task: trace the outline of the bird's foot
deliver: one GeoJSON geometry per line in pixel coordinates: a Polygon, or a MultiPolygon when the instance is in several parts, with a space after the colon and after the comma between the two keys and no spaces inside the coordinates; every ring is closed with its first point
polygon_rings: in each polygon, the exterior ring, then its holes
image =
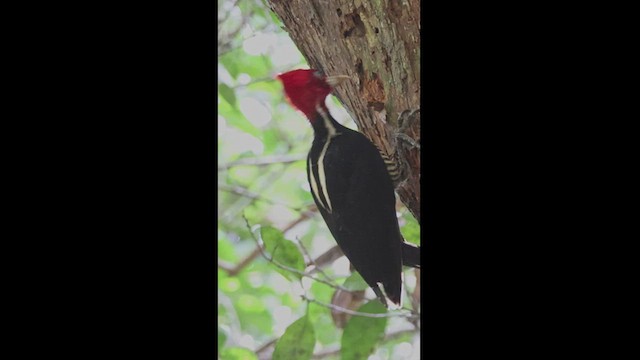
{"type": "Polygon", "coordinates": [[[394,134],[395,146],[395,151],[394,155],[397,166],[397,171],[399,175],[393,178],[395,187],[397,188],[409,177],[409,165],[407,159],[406,160],[407,151],[416,148],[420,152],[420,143],[407,134],[407,132],[418,117],[419,120],[420,108],[412,110],[405,110],[400,113],[397,122],[398,126],[397,130],[394,134]]]}
{"type": "Polygon", "coordinates": [[[416,149],[420,150],[420,144],[406,134],[404,133],[398,133],[397,132],[396,137],[398,140],[401,140],[410,145],[410,148],[418,148],[416,149]]]}
{"type": "Polygon", "coordinates": [[[407,130],[411,127],[416,118],[420,113],[420,108],[412,110],[405,110],[400,113],[398,120],[398,130],[395,135],[397,140],[401,140],[405,142],[410,145],[410,148],[416,148],[420,151],[420,144],[415,140],[406,134],[407,130]]]}

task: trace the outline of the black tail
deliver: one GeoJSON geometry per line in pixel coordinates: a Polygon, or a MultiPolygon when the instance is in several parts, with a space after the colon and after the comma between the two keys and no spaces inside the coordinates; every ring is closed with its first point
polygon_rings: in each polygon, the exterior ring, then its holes
{"type": "Polygon", "coordinates": [[[391,280],[382,282],[384,290],[384,295],[382,292],[378,284],[375,284],[372,288],[375,293],[382,304],[387,308],[387,302],[385,299],[385,294],[387,299],[399,307],[401,302],[402,282],[395,280],[391,280]]]}
{"type": "Polygon", "coordinates": [[[420,259],[420,249],[421,248],[409,243],[403,242],[402,245],[402,257],[403,265],[416,268],[421,268],[420,259]]]}

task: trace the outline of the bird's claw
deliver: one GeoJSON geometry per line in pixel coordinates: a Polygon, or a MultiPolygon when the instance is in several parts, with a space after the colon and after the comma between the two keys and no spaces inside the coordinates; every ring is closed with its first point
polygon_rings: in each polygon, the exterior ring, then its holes
{"type": "Polygon", "coordinates": [[[406,134],[404,133],[397,133],[396,135],[397,139],[402,140],[407,143],[413,148],[418,148],[416,149],[420,150],[420,144],[417,142],[412,138],[406,134]]]}
{"type": "Polygon", "coordinates": [[[406,156],[406,150],[416,148],[420,151],[419,139],[417,141],[407,134],[407,132],[420,113],[420,108],[412,110],[405,110],[400,113],[397,122],[398,126],[397,130],[394,134],[395,148],[394,158],[397,165],[398,175],[394,180],[393,178],[395,187],[397,188],[409,177],[409,165],[406,156]]]}
{"type": "Polygon", "coordinates": [[[407,135],[406,132],[411,126],[415,120],[417,114],[420,114],[420,108],[412,110],[405,110],[400,113],[398,120],[398,130],[396,133],[396,138],[404,141],[408,143],[413,147],[420,149],[420,144],[407,135]]]}

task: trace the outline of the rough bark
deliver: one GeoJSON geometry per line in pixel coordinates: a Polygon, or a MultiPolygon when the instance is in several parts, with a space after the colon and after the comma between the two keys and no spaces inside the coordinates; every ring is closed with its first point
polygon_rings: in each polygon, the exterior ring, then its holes
{"type": "MultiPolygon", "coordinates": [[[[399,153],[406,159],[409,166],[406,181],[396,189],[400,199],[420,222],[420,164],[419,149],[398,145],[395,134],[398,129],[398,115],[405,110],[419,109],[420,103],[420,0],[399,1],[395,0],[270,0],[270,6],[283,22],[287,31],[306,59],[310,67],[323,71],[326,75],[349,75],[354,79],[338,87],[334,93],[344,105],[358,126],[359,130],[388,155],[399,153]]],[[[418,115],[406,134],[419,142],[420,117],[418,115]]]]}

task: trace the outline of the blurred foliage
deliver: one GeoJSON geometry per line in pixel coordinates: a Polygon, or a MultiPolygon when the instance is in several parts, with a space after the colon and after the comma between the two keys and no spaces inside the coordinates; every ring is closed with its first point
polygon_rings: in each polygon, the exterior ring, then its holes
{"type": "Polygon", "coordinates": [[[306,315],[296,321],[288,327],[282,337],[277,342],[273,355],[273,360],[306,359],[310,359],[313,353],[314,346],[316,341],[314,328],[308,317],[306,315]]]}
{"type": "MultiPolygon", "coordinates": [[[[329,307],[303,301],[301,294],[325,304],[330,304],[335,288],[320,282],[294,275],[271,264],[256,251],[256,239],[263,239],[267,255],[282,264],[303,272],[309,256],[314,259],[336,245],[316,210],[307,183],[305,158],[313,138],[312,130],[304,117],[289,106],[274,75],[293,69],[308,67],[279,20],[262,0],[218,0],[218,6],[218,233],[218,351],[220,359],[237,359],[288,358],[293,350],[299,354],[296,359],[309,358],[312,354],[322,354],[323,359],[338,359],[340,345],[353,340],[346,334],[359,332],[362,326],[369,327],[372,333],[366,347],[355,351],[375,351],[370,359],[402,359],[417,358],[419,341],[415,334],[381,341],[380,335],[411,327],[407,320],[399,317],[381,319],[353,316],[344,330],[337,328],[332,321],[329,307]],[[270,351],[256,351],[277,338],[270,351]],[[248,228],[243,215],[254,228],[248,228]]],[[[348,261],[343,257],[322,271],[335,282],[354,289],[367,288],[357,273],[351,274],[348,261]]],[[[420,227],[405,208],[399,205],[399,218],[402,231],[408,242],[419,243],[420,227]]],[[[357,127],[338,102],[334,97],[327,102],[336,120],[353,129],[357,127]]],[[[416,283],[413,270],[406,269],[404,276],[410,292],[416,283]]],[[[375,300],[364,305],[363,311],[372,311],[365,306],[374,307],[375,300]]],[[[367,292],[367,298],[374,298],[373,294],[367,292]]]]}
{"type": "MultiPolygon", "coordinates": [[[[374,350],[377,344],[383,339],[388,318],[371,318],[354,316],[346,325],[342,339],[342,360],[349,360],[366,359],[374,350]]],[[[382,304],[376,300],[372,300],[359,308],[358,312],[375,313],[383,313],[387,311],[382,304]]]]}
{"type": "MultiPolygon", "coordinates": [[[[272,259],[276,262],[299,272],[304,272],[305,264],[302,254],[296,245],[292,241],[286,240],[280,231],[270,226],[261,227],[261,236],[265,250],[269,252],[272,259]]],[[[302,277],[297,273],[281,268],[276,268],[284,277],[290,280],[300,279],[302,277]]]]}

